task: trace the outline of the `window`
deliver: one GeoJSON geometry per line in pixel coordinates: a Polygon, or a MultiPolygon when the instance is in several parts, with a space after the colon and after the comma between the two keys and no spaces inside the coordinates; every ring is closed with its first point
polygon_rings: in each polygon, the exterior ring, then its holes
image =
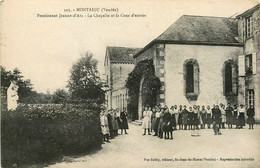
{"type": "Polygon", "coordinates": [[[194,93],[194,67],[190,62],[187,66],[187,70],[186,81],[186,93],[194,93]]]}
{"type": "Polygon", "coordinates": [[[120,77],[122,74],[122,67],[120,65],[120,77]]]}
{"type": "Polygon", "coordinates": [[[238,73],[237,66],[233,60],[229,60],[224,63],[223,74],[223,79],[224,95],[228,96],[237,95],[237,89],[238,77],[238,73]]]}
{"type": "Polygon", "coordinates": [[[252,54],[248,55],[245,56],[246,70],[246,75],[252,75],[253,71],[251,70],[253,70],[252,63],[252,54]]]}
{"type": "Polygon", "coordinates": [[[227,63],[225,66],[225,93],[228,94],[232,93],[232,68],[230,63],[227,63]]]}
{"type": "Polygon", "coordinates": [[[251,89],[249,90],[248,91],[248,108],[251,104],[254,108],[254,91],[255,90],[251,89]]]}
{"type": "Polygon", "coordinates": [[[108,75],[105,77],[107,77],[106,80],[107,86],[108,84],[108,75]]]}
{"type": "Polygon", "coordinates": [[[248,38],[252,36],[253,28],[253,23],[252,16],[249,16],[251,17],[246,18],[246,27],[245,25],[246,29],[246,38],[248,38]]]}
{"type": "Polygon", "coordinates": [[[196,60],[191,59],[184,61],[184,93],[187,99],[190,100],[197,100],[197,99],[199,92],[199,66],[196,60]]]}

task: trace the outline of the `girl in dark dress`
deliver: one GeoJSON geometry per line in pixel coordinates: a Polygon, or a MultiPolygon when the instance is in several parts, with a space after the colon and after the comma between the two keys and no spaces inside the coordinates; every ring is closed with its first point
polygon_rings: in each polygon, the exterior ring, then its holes
{"type": "Polygon", "coordinates": [[[202,122],[202,129],[205,129],[205,125],[207,122],[207,112],[204,105],[203,104],[201,112],[202,122]]]}
{"type": "Polygon", "coordinates": [[[182,123],[184,126],[184,130],[187,130],[188,120],[188,110],[186,109],[186,105],[183,106],[184,108],[182,112],[182,123]]]}
{"type": "Polygon", "coordinates": [[[193,115],[193,127],[194,129],[198,129],[199,122],[198,115],[198,110],[196,105],[194,105],[193,108],[192,117],[193,115]]]}
{"type": "Polygon", "coordinates": [[[170,139],[172,140],[173,138],[172,133],[173,129],[172,124],[172,118],[170,112],[169,114],[169,109],[167,108],[166,107],[165,112],[163,117],[164,123],[164,139],[170,139]],[[169,132],[171,136],[170,138],[169,136],[169,132]]]}
{"type": "Polygon", "coordinates": [[[189,125],[188,129],[191,130],[192,129],[193,121],[193,112],[192,107],[189,107],[188,118],[188,127],[189,125]]]}
{"type": "Polygon", "coordinates": [[[127,115],[126,108],[124,107],[122,112],[120,113],[121,125],[121,134],[123,134],[123,129],[125,132],[125,134],[127,134],[126,129],[128,129],[127,115]]]}
{"type": "Polygon", "coordinates": [[[233,122],[232,124],[233,114],[233,109],[230,105],[230,103],[228,103],[228,105],[225,111],[226,111],[226,122],[228,126],[229,129],[232,129],[232,126],[233,122]]]}
{"type": "Polygon", "coordinates": [[[247,121],[249,125],[249,129],[253,129],[253,125],[255,124],[255,118],[254,120],[255,112],[255,111],[252,105],[250,105],[250,107],[247,111],[247,117],[248,117],[247,121]]]}
{"type": "Polygon", "coordinates": [[[174,106],[171,106],[170,110],[171,116],[172,121],[173,129],[176,130],[177,122],[176,124],[176,119],[174,111],[174,106]]]}
{"type": "Polygon", "coordinates": [[[179,116],[178,114],[178,120],[179,130],[182,130],[183,129],[182,118],[182,105],[180,105],[179,108],[178,112],[179,116]]]}
{"type": "Polygon", "coordinates": [[[113,138],[114,134],[112,123],[112,121],[111,110],[108,110],[107,117],[108,121],[108,125],[110,134],[110,138],[113,138]]]}

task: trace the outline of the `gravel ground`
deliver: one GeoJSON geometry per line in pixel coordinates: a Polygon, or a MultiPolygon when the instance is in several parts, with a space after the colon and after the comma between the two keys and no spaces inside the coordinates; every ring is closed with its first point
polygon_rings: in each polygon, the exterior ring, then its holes
{"type": "Polygon", "coordinates": [[[176,167],[187,167],[200,168],[209,167],[214,168],[219,167],[236,168],[249,167],[251,168],[256,167],[260,168],[260,148],[259,144],[260,130],[259,126],[252,130],[249,130],[248,127],[243,129],[221,129],[223,135],[215,136],[212,129],[200,130],[200,136],[196,137],[191,136],[191,131],[189,130],[174,131],[174,140],[169,140],[159,139],[156,137],[150,135],[142,136],[143,131],[141,127],[129,123],[130,129],[127,135],[120,135],[114,139],[111,140],[111,143],[107,143],[103,145],[102,149],[92,154],[76,158],[68,157],[64,158],[63,162],[58,163],[48,166],[48,168],[97,168],[101,167],[106,168],[113,168],[117,167],[128,168],[126,167],[136,168],[143,167],[141,168],[176,167]],[[238,161],[229,161],[224,159],[235,159],[238,161]]]}

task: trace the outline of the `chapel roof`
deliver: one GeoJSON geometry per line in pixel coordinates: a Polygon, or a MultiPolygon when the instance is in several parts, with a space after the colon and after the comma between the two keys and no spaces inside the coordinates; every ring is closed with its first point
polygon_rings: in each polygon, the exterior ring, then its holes
{"type": "Polygon", "coordinates": [[[148,44],[143,50],[137,53],[134,57],[136,57],[156,43],[171,43],[192,44],[201,44],[224,45],[233,45],[242,44],[237,40],[238,34],[238,24],[236,19],[231,18],[219,17],[205,16],[183,15],[175,22],[165,31],[159,36],[148,44]]]}

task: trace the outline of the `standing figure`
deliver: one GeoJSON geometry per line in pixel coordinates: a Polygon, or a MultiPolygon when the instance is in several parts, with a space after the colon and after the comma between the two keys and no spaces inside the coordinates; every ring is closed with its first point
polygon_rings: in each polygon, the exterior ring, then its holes
{"type": "Polygon", "coordinates": [[[240,129],[244,128],[242,127],[245,126],[245,116],[246,110],[243,104],[240,104],[240,108],[238,110],[239,116],[238,117],[238,121],[239,125],[238,123],[239,129],[240,129]]]}
{"type": "Polygon", "coordinates": [[[125,134],[127,134],[126,129],[129,129],[127,119],[127,115],[128,115],[126,111],[126,108],[124,107],[122,112],[120,113],[121,125],[121,134],[123,134],[123,129],[125,132],[125,134]]]}
{"type": "Polygon", "coordinates": [[[16,109],[18,105],[17,104],[18,98],[19,100],[18,94],[18,90],[19,86],[18,88],[17,83],[15,80],[11,80],[11,83],[8,89],[7,90],[7,106],[8,110],[14,110],[16,109]]]}
{"type": "Polygon", "coordinates": [[[160,109],[157,105],[155,108],[156,112],[155,114],[156,122],[154,128],[155,133],[154,136],[158,136],[158,127],[160,119],[160,109]]]}
{"type": "Polygon", "coordinates": [[[201,129],[203,127],[203,123],[202,116],[200,109],[200,107],[198,104],[197,108],[198,122],[198,126],[199,124],[201,129]]]}
{"type": "Polygon", "coordinates": [[[207,119],[207,124],[209,130],[210,128],[210,126],[212,122],[212,110],[211,110],[209,105],[207,105],[206,112],[207,110],[207,115],[206,113],[207,119]]]}
{"type": "Polygon", "coordinates": [[[222,129],[225,129],[226,117],[225,105],[223,104],[220,105],[221,117],[222,129]]]}
{"type": "Polygon", "coordinates": [[[216,122],[216,124],[220,125],[219,126],[220,129],[221,127],[221,112],[218,105],[217,104],[214,108],[213,106],[212,113],[212,120],[216,122]]]}
{"type": "Polygon", "coordinates": [[[173,129],[176,130],[176,125],[177,127],[176,123],[176,119],[175,114],[174,106],[171,106],[170,111],[172,122],[173,129]]]}
{"type": "Polygon", "coordinates": [[[184,126],[184,130],[187,130],[188,120],[188,113],[189,113],[187,109],[186,110],[186,105],[183,106],[184,108],[182,112],[182,123],[184,126]]]}
{"type": "Polygon", "coordinates": [[[233,109],[230,105],[230,103],[228,103],[228,105],[225,111],[226,111],[226,122],[228,126],[229,129],[232,129],[233,119],[233,109]]]}
{"type": "Polygon", "coordinates": [[[112,119],[111,110],[108,110],[107,117],[108,121],[109,131],[110,138],[113,138],[114,135],[113,130],[112,119]]]}
{"type": "Polygon", "coordinates": [[[247,111],[247,118],[248,116],[247,121],[249,125],[249,129],[253,129],[253,125],[255,124],[255,119],[254,118],[255,114],[255,110],[251,104],[249,108],[247,111]]]}
{"type": "Polygon", "coordinates": [[[121,114],[118,108],[116,110],[116,119],[118,123],[120,130],[122,126],[120,115],[121,114]]]}
{"type": "Polygon", "coordinates": [[[165,109],[164,117],[163,115],[164,125],[164,139],[170,139],[172,140],[173,138],[172,133],[173,129],[172,124],[172,118],[170,112],[169,114],[169,110],[167,106],[165,109]],[[169,136],[169,132],[171,136],[170,138],[169,136]]]}
{"type": "Polygon", "coordinates": [[[101,128],[103,136],[103,140],[106,142],[109,142],[109,131],[108,120],[106,115],[103,110],[100,115],[101,128]]]}
{"type": "Polygon", "coordinates": [[[155,133],[156,119],[156,111],[155,107],[152,108],[151,119],[151,132],[154,131],[155,133]]]}
{"type": "Polygon", "coordinates": [[[183,129],[182,118],[182,105],[180,105],[178,111],[178,120],[179,130],[182,130],[183,129]]]}
{"type": "Polygon", "coordinates": [[[205,129],[205,125],[207,122],[207,112],[204,105],[202,106],[201,115],[202,121],[203,125],[202,123],[202,128],[205,129]]]}
{"type": "Polygon", "coordinates": [[[116,136],[118,135],[119,123],[118,125],[116,110],[114,110],[111,116],[112,125],[113,129],[113,135],[116,136]]]}
{"type": "Polygon", "coordinates": [[[188,124],[189,128],[187,129],[191,130],[193,127],[192,128],[193,124],[193,111],[192,107],[189,107],[188,116],[188,124]]]}
{"type": "Polygon", "coordinates": [[[193,117],[193,127],[194,129],[198,129],[199,122],[198,115],[198,110],[196,105],[194,105],[193,108],[193,115],[192,113],[193,117]]]}
{"type": "Polygon", "coordinates": [[[144,130],[144,134],[142,135],[146,135],[146,130],[148,130],[148,135],[152,135],[150,134],[151,124],[151,114],[148,107],[145,107],[145,109],[143,113],[143,121],[142,126],[144,130]]]}
{"type": "Polygon", "coordinates": [[[158,126],[158,138],[162,139],[163,138],[163,134],[164,120],[163,115],[164,117],[164,110],[162,107],[160,113],[160,118],[158,126]]]}
{"type": "Polygon", "coordinates": [[[238,116],[238,112],[237,105],[234,105],[233,114],[233,124],[236,125],[236,129],[240,128],[239,127],[238,116]]]}

